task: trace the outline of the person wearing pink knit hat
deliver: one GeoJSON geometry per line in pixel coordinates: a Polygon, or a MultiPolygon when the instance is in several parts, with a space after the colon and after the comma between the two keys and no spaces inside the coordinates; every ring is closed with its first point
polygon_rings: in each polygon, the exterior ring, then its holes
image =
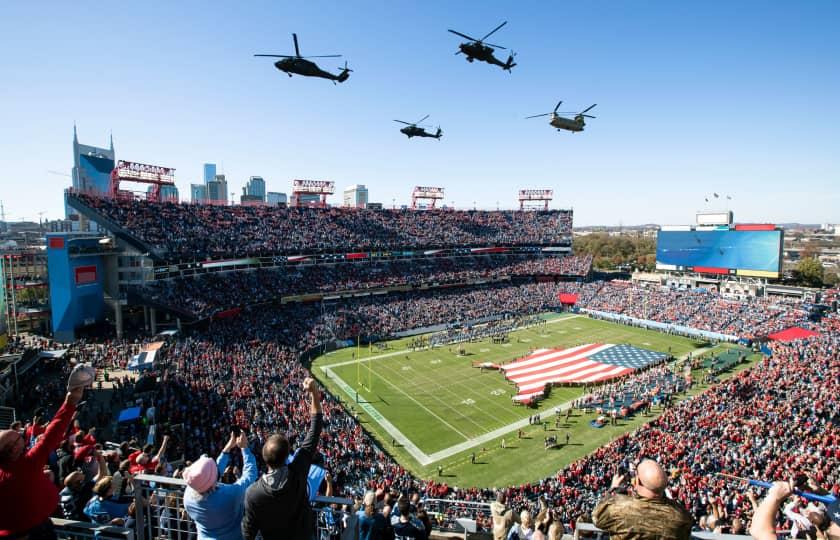
{"type": "Polygon", "coordinates": [[[248,445],[246,432],[240,432],[238,436],[232,433],[228,442],[216,460],[204,455],[184,470],[183,477],[188,486],[184,495],[184,507],[196,525],[199,540],[242,540],[241,523],[244,510],[244,499],[247,488],[257,479],[257,469],[256,460],[248,445]],[[238,480],[232,484],[217,484],[220,474],[228,465],[231,453],[237,447],[241,449],[244,465],[242,474],[238,480]]]}

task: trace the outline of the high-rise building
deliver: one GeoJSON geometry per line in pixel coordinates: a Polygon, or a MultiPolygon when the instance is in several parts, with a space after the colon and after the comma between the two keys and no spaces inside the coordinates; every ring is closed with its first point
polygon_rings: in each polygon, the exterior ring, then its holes
{"type": "Polygon", "coordinates": [[[287,204],[287,197],[285,193],[279,192],[267,192],[267,204],[271,206],[275,206],[281,204],[287,204]]]}
{"type": "Polygon", "coordinates": [[[206,202],[213,204],[227,204],[228,200],[227,185],[225,175],[221,174],[217,174],[214,179],[206,184],[207,193],[206,194],[206,202]]]}
{"type": "Polygon", "coordinates": [[[368,190],[365,185],[357,184],[348,187],[344,189],[344,207],[366,208],[368,201],[368,190]]]}
{"type": "Polygon", "coordinates": [[[206,202],[207,198],[207,186],[204,184],[191,184],[191,202],[194,204],[202,204],[206,202]]]}
{"type": "Polygon", "coordinates": [[[249,180],[246,184],[246,195],[254,197],[259,197],[259,201],[265,201],[266,192],[265,189],[265,182],[263,178],[259,176],[251,176],[249,180]]]}
{"type": "MultiPolygon", "coordinates": [[[[165,185],[160,187],[160,200],[163,202],[179,202],[179,194],[178,190],[176,186],[165,185]]],[[[147,190],[147,194],[151,194],[155,186],[149,186],[147,190]]]]}
{"type": "Polygon", "coordinates": [[[216,176],[216,165],[212,163],[203,163],[203,179],[205,184],[206,184],[214,180],[216,176]]]}
{"type": "MultiPolygon", "coordinates": [[[[112,136],[110,140],[110,148],[102,148],[79,143],[76,128],[74,124],[73,146],[74,164],[72,171],[72,186],[74,190],[96,194],[107,194],[109,189],[111,172],[115,167],[115,155],[112,136]]],[[[73,222],[75,230],[98,230],[98,226],[91,221],[89,227],[82,227],[82,217],[73,209],[65,204],[65,216],[73,222]]]]}

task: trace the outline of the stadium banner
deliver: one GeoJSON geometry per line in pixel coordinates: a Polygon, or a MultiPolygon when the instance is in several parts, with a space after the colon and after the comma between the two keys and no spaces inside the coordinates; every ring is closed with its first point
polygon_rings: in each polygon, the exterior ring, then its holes
{"type": "Polygon", "coordinates": [[[692,226],[688,225],[664,225],[660,227],[660,231],[690,231],[692,226]]]}
{"type": "Polygon", "coordinates": [[[741,231],[726,229],[703,230],[699,227],[690,231],[659,231],[657,238],[656,263],[674,265],[680,269],[693,268],[699,272],[703,272],[697,268],[713,269],[722,274],[724,270],[753,271],[764,272],[766,277],[777,277],[781,269],[781,250],[784,233],[780,230],[745,230],[741,231]]]}
{"type": "Polygon", "coordinates": [[[699,337],[712,340],[732,342],[737,342],[739,338],[737,336],[701,330],[689,327],[636,318],[624,315],[582,308],[579,311],[604,319],[660,330],[672,332],[688,336],[699,337]]]}
{"type": "Polygon", "coordinates": [[[221,268],[240,265],[246,265],[257,264],[259,263],[259,259],[251,257],[253,258],[248,258],[227,260],[210,262],[202,262],[201,267],[205,269],[216,268],[221,268]]]}
{"type": "Polygon", "coordinates": [[[777,278],[779,274],[776,272],[763,271],[751,270],[740,270],[740,269],[736,271],[736,275],[740,276],[751,277],[756,277],[777,278]]]}

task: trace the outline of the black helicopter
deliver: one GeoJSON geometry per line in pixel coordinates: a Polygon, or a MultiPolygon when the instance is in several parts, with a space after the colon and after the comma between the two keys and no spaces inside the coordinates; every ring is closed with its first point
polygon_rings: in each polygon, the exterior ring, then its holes
{"type": "Polygon", "coordinates": [[[505,50],[505,47],[488,43],[484,44],[484,40],[504,26],[508,22],[506,20],[479,40],[462,33],[449,29],[448,31],[465,39],[472,40],[468,43],[463,43],[459,45],[459,50],[454,54],[465,54],[468,62],[472,62],[476,59],[495,65],[499,66],[510,72],[512,67],[517,64],[513,62],[514,56],[512,52],[504,64],[493,55],[494,47],[505,50]]]}
{"type": "Polygon", "coordinates": [[[353,71],[347,67],[346,61],[342,71],[337,75],[322,70],[313,62],[306,59],[309,58],[336,58],[342,55],[325,55],[304,57],[300,55],[297,36],[294,32],[292,33],[296,55],[255,54],[254,57],[274,57],[283,59],[273,63],[278,70],[285,72],[290,77],[294,74],[312,77],[318,77],[341,83],[345,81],[349,78],[349,73],[353,71]]]}
{"type": "Polygon", "coordinates": [[[422,122],[430,116],[427,115],[415,123],[410,123],[399,120],[393,120],[396,122],[406,124],[406,127],[400,129],[400,132],[406,135],[409,139],[413,137],[423,137],[434,138],[438,140],[442,137],[442,131],[439,126],[434,134],[428,132],[423,128],[417,125],[422,122]]]}

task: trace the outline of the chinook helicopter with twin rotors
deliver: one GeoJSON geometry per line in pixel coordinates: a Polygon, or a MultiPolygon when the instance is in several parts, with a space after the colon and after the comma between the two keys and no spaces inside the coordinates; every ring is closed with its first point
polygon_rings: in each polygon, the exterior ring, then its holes
{"type": "Polygon", "coordinates": [[[292,34],[295,50],[295,55],[254,54],[255,57],[266,57],[283,58],[274,63],[277,69],[284,72],[290,77],[294,74],[304,76],[325,78],[334,82],[342,83],[349,78],[349,73],[353,71],[347,67],[347,62],[339,74],[335,75],[321,69],[313,62],[308,60],[308,58],[337,58],[342,56],[339,55],[300,56],[297,34],[292,34]]]}
{"type": "Polygon", "coordinates": [[[550,125],[560,130],[565,130],[573,132],[580,132],[584,130],[585,124],[584,118],[597,118],[586,113],[595,107],[598,104],[594,104],[583,110],[577,113],[571,112],[562,112],[558,113],[557,110],[563,102],[560,100],[552,112],[525,117],[527,119],[551,115],[550,125]],[[571,114],[576,115],[572,118],[559,116],[563,114],[571,114]]]}
{"type": "Polygon", "coordinates": [[[410,123],[399,120],[394,120],[394,121],[402,124],[406,124],[406,127],[401,128],[400,132],[406,135],[409,139],[413,137],[423,137],[434,138],[438,140],[442,137],[442,130],[438,125],[436,133],[429,133],[422,127],[417,126],[431,115],[427,115],[415,123],[410,123]]]}
{"type": "Polygon", "coordinates": [[[483,42],[487,38],[503,27],[507,22],[506,20],[493,30],[480,39],[475,38],[451,29],[447,31],[471,41],[470,42],[459,44],[459,50],[454,54],[465,54],[468,62],[472,63],[475,59],[496,65],[509,72],[516,65],[513,61],[515,55],[512,52],[505,63],[502,62],[493,55],[494,50],[493,47],[500,49],[505,49],[505,47],[483,42]]]}

